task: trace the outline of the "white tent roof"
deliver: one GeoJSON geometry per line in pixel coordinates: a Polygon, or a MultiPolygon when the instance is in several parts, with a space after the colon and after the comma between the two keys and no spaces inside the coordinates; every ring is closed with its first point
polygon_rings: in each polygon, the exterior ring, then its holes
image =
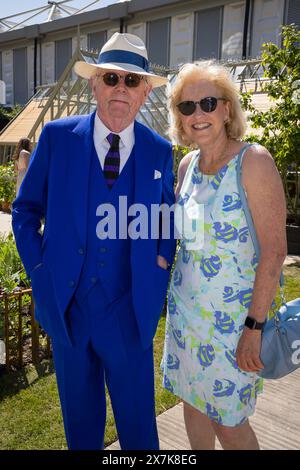
{"type": "Polygon", "coordinates": [[[51,1],[41,0],[41,6],[33,9],[20,11],[19,13],[2,18],[0,18],[0,33],[22,28],[29,25],[52,21],[61,18],[101,8],[104,8],[113,4],[125,2],[131,0],[73,0],[51,1]]]}

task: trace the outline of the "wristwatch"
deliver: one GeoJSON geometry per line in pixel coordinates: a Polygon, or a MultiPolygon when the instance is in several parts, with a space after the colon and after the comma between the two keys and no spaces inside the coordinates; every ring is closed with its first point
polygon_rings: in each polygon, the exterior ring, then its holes
{"type": "Polygon", "coordinates": [[[254,319],[248,316],[247,317],[245,321],[245,326],[252,330],[262,330],[264,327],[266,323],[266,321],[262,322],[258,322],[254,319]]]}

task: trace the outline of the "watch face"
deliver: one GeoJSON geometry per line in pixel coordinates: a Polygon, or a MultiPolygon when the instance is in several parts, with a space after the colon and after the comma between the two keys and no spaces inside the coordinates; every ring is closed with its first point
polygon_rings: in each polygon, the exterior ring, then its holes
{"type": "Polygon", "coordinates": [[[255,322],[252,318],[248,317],[247,316],[245,323],[245,324],[248,328],[253,329],[255,324],[255,322]]]}

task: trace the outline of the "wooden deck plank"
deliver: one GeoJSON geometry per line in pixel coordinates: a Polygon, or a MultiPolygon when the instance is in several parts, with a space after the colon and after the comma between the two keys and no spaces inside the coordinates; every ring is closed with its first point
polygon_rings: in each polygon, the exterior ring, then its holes
{"type": "MultiPolygon", "coordinates": [[[[8,127],[0,136],[0,144],[4,145],[6,143],[17,143],[21,137],[25,137],[29,135],[29,133],[33,127],[43,110],[48,100],[47,99],[39,100],[34,99],[28,103],[16,119],[12,121],[8,127]]],[[[49,109],[46,113],[44,119],[45,124],[51,120],[51,110],[49,109]]],[[[42,129],[42,125],[40,125],[36,132],[36,140],[38,140],[40,134],[42,129]]],[[[67,117],[67,108],[62,113],[60,117],[67,117]]],[[[54,101],[53,105],[55,110],[57,108],[54,101]]]]}

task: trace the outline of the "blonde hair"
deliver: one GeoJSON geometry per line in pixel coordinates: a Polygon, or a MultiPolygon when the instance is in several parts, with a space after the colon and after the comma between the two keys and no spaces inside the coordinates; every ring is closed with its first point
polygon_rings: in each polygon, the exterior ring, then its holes
{"type": "Polygon", "coordinates": [[[246,118],[240,104],[238,91],[227,69],[223,66],[218,64],[213,60],[191,63],[187,63],[180,68],[176,81],[169,95],[169,106],[171,114],[171,125],[169,129],[169,134],[171,138],[175,140],[178,144],[186,146],[193,146],[194,144],[184,132],[180,113],[176,105],[181,101],[182,91],[186,84],[200,80],[206,80],[212,83],[220,90],[221,96],[229,102],[229,120],[224,124],[228,138],[238,140],[242,138],[246,130],[246,118]]]}

